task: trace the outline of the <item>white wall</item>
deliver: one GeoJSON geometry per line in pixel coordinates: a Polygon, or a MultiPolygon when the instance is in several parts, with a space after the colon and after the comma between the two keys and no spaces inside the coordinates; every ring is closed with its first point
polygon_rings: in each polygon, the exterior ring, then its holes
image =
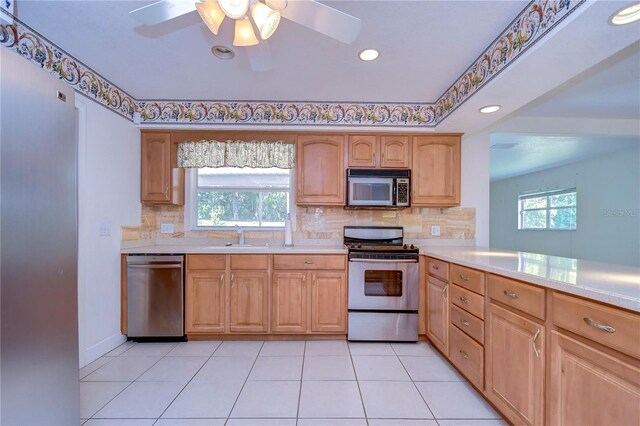
{"type": "Polygon", "coordinates": [[[139,190],[140,186],[140,132],[131,122],[78,93],[76,98],[79,120],[79,163],[78,167],[79,197],[79,237],[78,282],[80,366],[85,365],[112,349],[125,340],[120,331],[120,247],[121,243],[120,226],[139,226],[140,218],[139,190]],[[100,222],[107,222],[111,228],[111,236],[97,236],[100,222]]]}
{"type": "Polygon", "coordinates": [[[490,238],[492,247],[623,264],[640,266],[640,150],[636,147],[600,157],[586,160],[547,170],[498,181],[491,183],[491,233],[490,238]],[[517,197],[520,192],[575,184],[577,191],[577,231],[517,231],[518,206],[517,197]]]}
{"type": "Polygon", "coordinates": [[[490,193],[490,135],[486,130],[477,133],[463,136],[462,143],[461,174],[461,207],[476,208],[476,245],[482,247],[489,247],[490,205],[489,201],[490,193]]]}

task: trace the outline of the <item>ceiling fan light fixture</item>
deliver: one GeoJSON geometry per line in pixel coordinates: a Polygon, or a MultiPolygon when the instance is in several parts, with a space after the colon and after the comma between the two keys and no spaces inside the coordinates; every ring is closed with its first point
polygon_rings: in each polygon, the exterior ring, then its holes
{"type": "Polygon", "coordinates": [[[244,17],[247,13],[249,9],[250,0],[217,0],[218,4],[225,15],[233,19],[240,19],[244,17]]]}
{"type": "Polygon", "coordinates": [[[359,52],[359,58],[364,61],[372,61],[378,58],[379,57],[379,53],[380,52],[375,49],[368,48],[363,50],[359,52]]]}
{"type": "Polygon", "coordinates": [[[616,12],[610,19],[611,24],[618,25],[622,25],[630,23],[635,21],[640,20],[640,3],[637,3],[630,6],[624,8],[616,12]]]}
{"type": "Polygon", "coordinates": [[[259,43],[258,39],[257,39],[251,23],[249,19],[245,17],[245,18],[236,20],[235,25],[235,33],[233,43],[234,46],[250,46],[255,45],[259,43]]]}
{"type": "Polygon", "coordinates": [[[210,0],[203,3],[199,2],[195,4],[197,10],[201,18],[213,34],[217,35],[220,27],[225,17],[224,13],[215,0],[210,0]]]}
{"type": "Polygon", "coordinates": [[[493,113],[494,112],[498,111],[501,107],[500,105],[488,105],[479,109],[479,112],[485,114],[493,113]]]}
{"type": "Polygon", "coordinates": [[[274,10],[265,4],[258,1],[253,6],[251,10],[251,14],[260,34],[260,36],[263,40],[267,40],[275,31],[279,24],[281,16],[280,12],[274,10]]]}

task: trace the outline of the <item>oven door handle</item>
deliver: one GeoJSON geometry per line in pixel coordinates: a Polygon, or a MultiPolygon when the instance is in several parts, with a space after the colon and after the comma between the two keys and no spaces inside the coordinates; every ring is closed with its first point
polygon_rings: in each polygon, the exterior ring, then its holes
{"type": "Polygon", "coordinates": [[[361,259],[358,258],[354,259],[349,259],[349,262],[368,263],[418,263],[418,260],[404,259],[361,259]]]}

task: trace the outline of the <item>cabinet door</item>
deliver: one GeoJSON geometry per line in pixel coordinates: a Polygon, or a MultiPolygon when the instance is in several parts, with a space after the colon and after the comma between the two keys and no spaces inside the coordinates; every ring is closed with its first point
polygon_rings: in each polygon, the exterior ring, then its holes
{"type": "Polygon", "coordinates": [[[435,136],[413,136],[412,161],[412,206],[449,206],[460,205],[460,175],[461,145],[459,136],[433,135],[435,136]]]}
{"type": "Polygon", "coordinates": [[[211,271],[196,271],[187,273],[186,288],[186,333],[204,332],[215,333],[223,333],[225,329],[226,306],[225,285],[225,270],[211,271]]]}
{"type": "Polygon", "coordinates": [[[410,159],[410,152],[411,148],[408,136],[381,136],[380,147],[381,154],[380,163],[380,168],[409,168],[411,164],[410,159]]]}
{"type": "Polygon", "coordinates": [[[427,335],[432,343],[444,354],[448,356],[449,313],[448,294],[448,284],[433,277],[429,276],[427,279],[427,301],[428,305],[427,326],[427,335]]]}
{"type": "Polygon", "coordinates": [[[516,424],[539,425],[545,421],[543,416],[545,352],[545,331],[543,326],[512,312],[490,303],[486,336],[486,395],[508,418],[510,422],[516,424]]]}
{"type": "Polygon", "coordinates": [[[141,194],[141,202],[169,202],[171,199],[172,184],[171,186],[172,174],[171,163],[170,159],[171,153],[171,135],[168,133],[142,133],[141,194]]]}
{"type": "Polygon", "coordinates": [[[235,271],[231,270],[231,276],[230,299],[230,325],[229,330],[233,333],[264,333],[268,331],[268,272],[264,271],[235,271]]]}
{"type": "Polygon", "coordinates": [[[344,205],[345,199],[344,136],[340,135],[306,135],[298,137],[297,152],[297,204],[312,205],[344,205]]]}
{"type": "Polygon", "coordinates": [[[348,138],[348,167],[360,167],[375,168],[377,165],[377,139],[375,135],[350,135],[348,138]]]}
{"type": "Polygon", "coordinates": [[[345,333],[346,329],[347,292],[346,289],[346,274],[342,272],[311,272],[312,289],[311,290],[311,332],[322,332],[345,333]]]}
{"type": "Polygon", "coordinates": [[[304,272],[273,272],[272,295],[272,309],[271,313],[272,323],[271,332],[307,333],[307,274],[304,272]]]}
{"type": "Polygon", "coordinates": [[[626,362],[619,358],[607,354],[557,332],[553,331],[551,341],[550,425],[640,425],[640,362],[633,360],[626,362]]]}

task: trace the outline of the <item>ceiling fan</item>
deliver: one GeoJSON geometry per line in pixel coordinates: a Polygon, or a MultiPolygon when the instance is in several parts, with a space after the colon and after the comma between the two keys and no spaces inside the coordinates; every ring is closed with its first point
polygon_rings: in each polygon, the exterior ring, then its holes
{"type": "MultiPolygon", "coordinates": [[[[259,42],[254,31],[254,23],[262,40],[266,40],[277,30],[281,16],[346,44],[353,43],[362,28],[360,19],[313,0],[199,0],[195,2],[182,0],[162,0],[129,12],[134,19],[145,25],[155,25],[197,10],[200,16],[211,32],[217,35],[221,24],[226,17],[235,20],[234,46],[256,46],[259,42]]],[[[267,46],[247,50],[252,67],[255,71],[263,71],[271,68],[271,61],[267,46]]]]}

